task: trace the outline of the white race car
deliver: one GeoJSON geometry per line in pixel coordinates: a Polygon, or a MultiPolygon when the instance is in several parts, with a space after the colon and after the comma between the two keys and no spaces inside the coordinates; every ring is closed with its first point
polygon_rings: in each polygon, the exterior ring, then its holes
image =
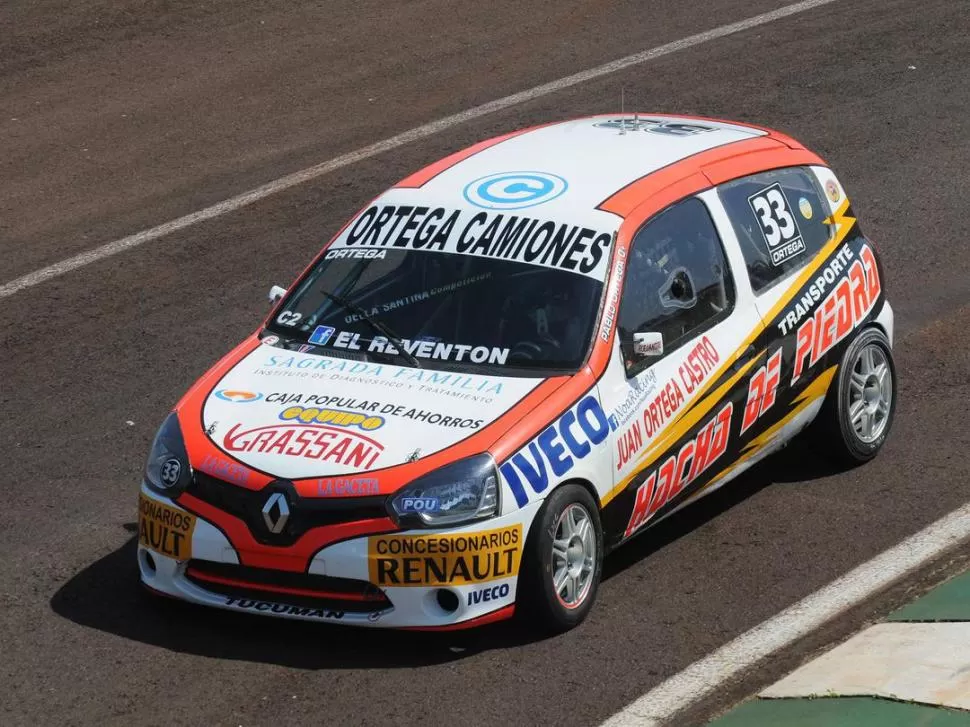
{"type": "Polygon", "coordinates": [[[443,629],[471,627],[524,613],[545,629],[564,630],[582,621],[594,602],[605,554],[657,521],[727,482],[809,426],[831,456],[858,463],[875,456],[892,426],[896,390],[892,351],[893,321],[875,248],[859,229],[842,186],[822,160],[789,137],[761,128],[698,118],[626,115],[585,118],[514,132],[459,152],[399,182],[351,219],[288,290],[273,288],[271,316],[194,385],[159,428],[141,485],[138,559],[141,581],[153,591],[200,604],[267,615],[369,626],[443,629]]]}

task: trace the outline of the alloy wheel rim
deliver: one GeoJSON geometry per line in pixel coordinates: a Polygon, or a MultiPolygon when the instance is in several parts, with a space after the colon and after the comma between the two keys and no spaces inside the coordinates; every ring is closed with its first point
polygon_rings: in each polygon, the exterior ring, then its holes
{"type": "Polygon", "coordinates": [[[885,431],[888,424],[892,401],[892,374],[886,354],[880,346],[871,342],[862,348],[854,361],[850,375],[848,416],[856,437],[861,441],[868,444],[878,439],[885,431]]]}
{"type": "Polygon", "coordinates": [[[557,598],[565,608],[574,609],[580,606],[585,600],[592,586],[596,563],[596,540],[592,521],[587,509],[577,503],[572,503],[565,508],[558,520],[555,528],[552,549],[552,579],[557,598]]]}

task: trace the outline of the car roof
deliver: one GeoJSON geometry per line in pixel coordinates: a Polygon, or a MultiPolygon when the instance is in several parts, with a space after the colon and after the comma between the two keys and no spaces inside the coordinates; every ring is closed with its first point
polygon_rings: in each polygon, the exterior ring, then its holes
{"type": "Polygon", "coordinates": [[[583,219],[616,228],[622,221],[617,215],[603,210],[600,205],[626,186],[680,161],[715,148],[768,135],[768,130],[741,124],[690,117],[655,114],[613,114],[587,117],[535,127],[484,142],[457,153],[403,180],[395,189],[420,188],[420,196],[429,203],[468,207],[466,189],[475,181],[495,175],[537,172],[561,177],[568,185],[563,193],[533,209],[519,210],[524,214],[540,214],[545,218],[571,220],[583,219]]]}

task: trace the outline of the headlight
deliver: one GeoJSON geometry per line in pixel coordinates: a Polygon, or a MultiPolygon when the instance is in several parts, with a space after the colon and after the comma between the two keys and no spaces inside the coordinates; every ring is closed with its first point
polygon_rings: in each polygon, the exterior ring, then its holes
{"type": "Polygon", "coordinates": [[[481,454],[446,465],[412,482],[393,498],[391,505],[402,524],[429,527],[469,522],[495,516],[499,511],[499,496],[498,475],[494,460],[488,454],[481,454]]]}
{"type": "Polygon", "coordinates": [[[145,468],[145,479],[152,488],[169,497],[174,497],[181,493],[191,480],[191,473],[187,454],[176,413],[172,412],[167,417],[156,434],[145,468]]]}

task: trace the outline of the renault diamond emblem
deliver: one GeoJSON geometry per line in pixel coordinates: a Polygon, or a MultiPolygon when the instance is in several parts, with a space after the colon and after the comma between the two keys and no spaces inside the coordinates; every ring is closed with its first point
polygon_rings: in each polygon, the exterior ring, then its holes
{"type": "Polygon", "coordinates": [[[285,527],[289,517],[289,506],[284,493],[278,492],[273,494],[268,498],[261,511],[264,522],[270,533],[279,534],[285,527]]]}

